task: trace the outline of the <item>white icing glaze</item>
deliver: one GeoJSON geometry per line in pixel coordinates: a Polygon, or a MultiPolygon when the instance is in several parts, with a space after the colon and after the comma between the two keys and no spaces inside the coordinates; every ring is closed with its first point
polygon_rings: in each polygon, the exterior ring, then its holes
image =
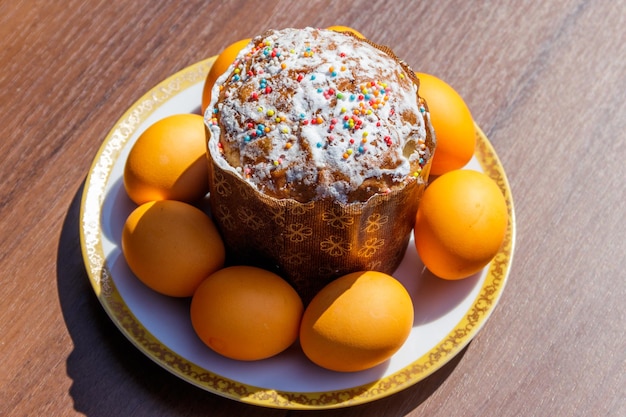
{"type": "MultiPolygon", "coordinates": [[[[413,180],[430,157],[430,152],[425,144],[427,128],[431,129],[428,114],[418,101],[417,86],[397,61],[384,52],[349,35],[321,29],[305,28],[274,31],[256,38],[241,51],[233,65],[217,80],[205,118],[210,133],[209,148],[212,157],[223,168],[237,173],[258,188],[271,194],[285,191],[286,184],[298,183],[317,188],[313,199],[330,198],[345,202],[348,194],[359,188],[369,179],[381,179],[398,185],[413,180]],[[222,155],[222,147],[233,148],[238,159],[227,161],[222,155]],[[287,182],[273,183],[278,170],[287,182]]],[[[379,188],[371,192],[385,192],[379,188]]]]}

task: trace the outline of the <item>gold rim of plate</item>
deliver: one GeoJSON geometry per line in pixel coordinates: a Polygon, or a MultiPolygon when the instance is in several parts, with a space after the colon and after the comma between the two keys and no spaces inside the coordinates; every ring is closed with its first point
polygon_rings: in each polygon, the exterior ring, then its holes
{"type": "Polygon", "coordinates": [[[104,309],[124,335],[142,352],[165,369],[190,383],[210,392],[242,402],[265,407],[291,409],[318,409],[347,407],[376,400],[408,388],[432,374],[448,362],[468,344],[484,324],[496,305],[503,291],[513,257],[515,237],[515,214],[510,187],[503,167],[493,147],[477,124],[475,156],[484,172],[496,182],[505,196],[510,220],[502,247],[494,259],[488,266],[487,274],[478,295],[465,315],[449,333],[432,349],[401,370],[373,382],[351,388],[326,392],[287,392],[248,385],[221,376],[194,364],[168,348],[147,330],[128,307],[116,288],[106,261],[101,239],[101,211],[107,185],[111,171],[124,146],[139,126],[161,105],[183,90],[204,81],[216,57],[214,56],[192,65],[169,77],[147,92],[126,111],[107,135],[92,164],[83,191],[80,214],[80,231],[81,247],[86,268],[92,287],[104,309]]]}

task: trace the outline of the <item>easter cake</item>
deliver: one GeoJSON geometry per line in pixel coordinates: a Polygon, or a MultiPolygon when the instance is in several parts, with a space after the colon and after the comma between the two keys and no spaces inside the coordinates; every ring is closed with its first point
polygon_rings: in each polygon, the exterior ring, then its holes
{"type": "Polygon", "coordinates": [[[233,64],[215,83],[205,117],[208,145],[211,211],[225,242],[232,262],[259,265],[273,270],[287,279],[306,301],[333,278],[358,270],[375,270],[392,273],[402,259],[413,226],[419,200],[425,188],[435,144],[435,139],[426,103],[418,94],[419,82],[411,69],[388,49],[352,35],[320,28],[271,30],[255,38],[241,51],[233,64]]]}

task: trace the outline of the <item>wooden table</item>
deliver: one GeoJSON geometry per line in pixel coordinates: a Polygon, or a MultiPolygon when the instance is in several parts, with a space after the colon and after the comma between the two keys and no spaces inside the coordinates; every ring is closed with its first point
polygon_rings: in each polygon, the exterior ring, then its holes
{"type": "Polygon", "coordinates": [[[1,104],[0,229],[2,249],[0,255],[0,416],[197,416],[313,416],[524,416],[624,416],[626,411],[626,220],[623,203],[626,198],[626,1],[558,1],[497,4],[493,2],[357,2],[349,7],[342,2],[249,2],[79,1],[55,2],[26,0],[0,3],[0,86],[1,104]],[[470,345],[439,371],[404,391],[370,403],[346,409],[309,412],[263,408],[232,401],[191,386],[154,364],[121,334],[103,310],[89,284],[79,245],[79,211],[84,182],[92,161],[110,128],[136,99],[166,77],[221,50],[226,45],[269,28],[338,25],[354,27],[376,42],[389,45],[415,69],[437,75],[452,84],[464,97],[475,118],[493,144],[508,174],[517,212],[516,250],[507,286],[491,318],[470,345]]]}

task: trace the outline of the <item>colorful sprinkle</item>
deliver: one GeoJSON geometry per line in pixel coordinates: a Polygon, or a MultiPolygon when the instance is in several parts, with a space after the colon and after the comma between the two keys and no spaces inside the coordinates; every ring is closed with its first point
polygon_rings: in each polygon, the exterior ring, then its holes
{"type": "MultiPolygon", "coordinates": [[[[252,48],[251,52],[234,64],[233,74],[228,82],[237,83],[250,81],[252,91],[248,90],[249,110],[258,109],[258,115],[252,115],[249,123],[242,123],[242,142],[247,143],[267,135],[273,140],[279,140],[285,154],[270,161],[270,166],[278,167],[285,164],[294,152],[285,152],[295,147],[299,150],[292,134],[298,135],[298,129],[313,130],[321,137],[311,145],[331,154],[331,158],[345,159],[347,165],[352,164],[349,157],[361,158],[364,153],[369,152],[372,158],[384,157],[384,153],[379,153],[387,146],[392,147],[394,143],[390,135],[394,135],[393,130],[380,129],[386,124],[380,120],[396,114],[393,106],[389,106],[387,114],[381,112],[394,96],[387,83],[379,79],[372,79],[356,84],[345,82],[358,76],[359,71],[347,57],[350,52],[330,51],[336,55],[324,63],[312,62],[316,68],[314,73],[298,72],[298,60],[327,52],[313,42],[290,49],[268,39],[252,48]],[[266,108],[263,95],[273,93],[274,75],[282,70],[288,70],[289,77],[300,84],[299,88],[307,88],[320,94],[314,98],[316,107],[294,114],[285,114],[268,103],[266,108]],[[316,75],[320,75],[320,82],[306,82],[316,80],[316,75]],[[290,125],[299,122],[301,127],[290,125]]],[[[418,162],[423,165],[427,147],[423,142],[418,142],[417,147],[422,157],[418,162]]],[[[402,70],[395,70],[393,82],[408,77],[402,70]]],[[[406,173],[409,179],[419,176],[421,169],[406,173]]],[[[242,175],[248,178],[255,172],[245,167],[242,175]]],[[[427,111],[422,105],[417,108],[422,114],[427,111]]],[[[217,119],[213,118],[208,123],[217,124],[217,119]]],[[[223,95],[234,90],[225,89],[223,95]]],[[[282,77],[288,72],[283,72],[282,77]]]]}

